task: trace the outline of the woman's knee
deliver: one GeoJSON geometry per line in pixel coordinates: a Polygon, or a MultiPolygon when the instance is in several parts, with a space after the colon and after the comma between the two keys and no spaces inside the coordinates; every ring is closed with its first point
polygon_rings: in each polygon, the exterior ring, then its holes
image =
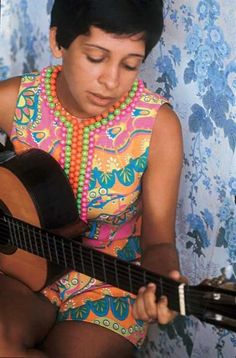
{"type": "Polygon", "coordinates": [[[0,347],[6,345],[10,347],[14,346],[21,347],[32,347],[44,338],[54,323],[56,318],[56,308],[45,298],[33,292],[27,287],[18,281],[5,278],[3,280],[6,284],[4,288],[0,290],[0,347]]]}

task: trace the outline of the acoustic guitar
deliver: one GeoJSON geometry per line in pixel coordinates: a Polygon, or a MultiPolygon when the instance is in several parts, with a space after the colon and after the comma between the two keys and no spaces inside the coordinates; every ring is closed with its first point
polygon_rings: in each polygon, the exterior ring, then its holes
{"type": "Polygon", "coordinates": [[[69,183],[59,164],[48,154],[38,149],[31,149],[18,155],[10,151],[0,153],[0,268],[3,272],[20,280],[36,291],[41,289],[50,280],[54,280],[61,275],[63,271],[73,269],[137,295],[138,288],[151,282],[155,282],[157,286],[157,299],[163,295],[167,295],[169,307],[183,315],[193,315],[201,320],[223,328],[236,331],[236,295],[235,284],[229,283],[228,288],[220,286],[209,280],[204,284],[193,286],[177,282],[163,276],[158,275],[141,267],[103,253],[82,244],[79,239],[86,228],[85,223],[78,219],[77,209],[73,193],[69,183]]]}

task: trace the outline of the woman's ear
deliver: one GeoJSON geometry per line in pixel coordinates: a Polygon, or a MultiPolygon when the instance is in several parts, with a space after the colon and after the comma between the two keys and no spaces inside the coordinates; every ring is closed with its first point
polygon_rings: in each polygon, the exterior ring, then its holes
{"type": "Polygon", "coordinates": [[[53,56],[57,58],[61,58],[62,56],[62,52],[61,48],[58,44],[56,40],[57,27],[53,27],[51,28],[50,29],[49,38],[50,46],[53,56]]]}

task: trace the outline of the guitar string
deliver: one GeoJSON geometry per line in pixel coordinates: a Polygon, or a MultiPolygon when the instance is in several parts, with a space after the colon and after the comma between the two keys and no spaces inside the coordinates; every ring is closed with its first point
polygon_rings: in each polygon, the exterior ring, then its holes
{"type": "MultiPolygon", "coordinates": [[[[198,299],[195,300],[193,296],[191,299],[191,304],[195,303],[195,302],[199,304],[198,298],[202,296],[202,294],[201,293],[195,292],[193,290],[192,294],[198,299]]],[[[163,285],[164,287],[165,285],[165,289],[175,289],[169,284],[164,282],[163,285]]],[[[65,256],[63,252],[59,252],[59,254],[61,257],[63,262],[64,262],[64,258],[65,256]]],[[[39,239],[42,240],[43,238],[43,240],[47,239],[35,231],[34,234],[36,233],[40,236],[39,239]]],[[[78,248],[74,247],[73,248],[73,250],[77,251],[77,255],[79,253],[80,255],[80,252],[76,250],[78,248]]],[[[134,279],[134,283],[136,281],[134,277],[133,276],[134,273],[132,271],[132,279],[134,279]]],[[[104,278],[104,273],[102,269],[100,272],[101,273],[104,278]]],[[[86,263],[91,265],[91,261],[85,260],[89,262],[86,263]]],[[[135,283],[138,283],[140,286],[140,280],[135,283]]],[[[73,242],[73,245],[77,244],[79,243],[73,242]]],[[[63,250],[62,248],[62,251],[67,249],[65,246],[63,250]]],[[[69,253],[71,256],[71,251],[72,250],[68,249],[70,251],[69,253]]],[[[126,275],[124,276],[127,280],[127,272],[126,275]]],[[[86,247],[87,250],[92,249],[88,247],[88,248],[86,247]]],[[[17,228],[18,230],[21,229],[19,226],[17,228]]],[[[32,233],[35,230],[31,230],[32,233]]],[[[112,273],[114,273],[114,270],[112,270],[112,273]]],[[[96,270],[97,273],[98,269],[98,267],[96,270]]],[[[106,261],[106,265],[107,267],[107,263],[106,261]]],[[[120,270],[120,266],[118,269],[120,270]]],[[[115,257],[111,257],[114,258],[115,260],[115,257]]],[[[97,264],[99,264],[98,262],[97,264]]],[[[199,312],[201,312],[200,310],[199,312]]]]}
{"type": "MultiPolygon", "coordinates": [[[[191,308],[189,311],[190,313],[195,315],[199,317],[199,318],[204,317],[204,310],[209,309],[210,308],[203,304],[202,306],[201,304],[199,309],[199,296],[198,299],[196,299],[191,296],[188,299],[188,304],[192,305],[191,306],[195,305],[197,306],[193,309],[195,310],[191,312],[191,308]]],[[[232,319],[232,310],[227,314],[229,314],[232,319]]],[[[211,308],[214,310],[214,307],[211,308]]],[[[201,295],[200,295],[201,297],[203,296],[201,295]]],[[[196,294],[195,295],[196,297],[196,294]]]]}
{"type": "MultiPolygon", "coordinates": [[[[140,286],[141,285],[140,280],[140,276],[135,277],[137,276],[135,275],[140,275],[140,272],[136,272],[134,271],[139,269],[135,266],[130,267],[128,261],[123,264],[128,266],[123,267],[121,266],[117,267],[117,271],[118,270],[120,275],[123,275],[123,279],[124,277],[127,281],[127,268],[133,270],[131,274],[134,281],[133,283],[140,286]]],[[[77,242],[73,242],[73,249],[74,253],[78,255],[79,257],[81,252],[80,248],[83,250],[91,250],[91,248],[80,245],[79,246],[77,242]],[[75,246],[77,245],[80,247],[79,248],[75,246]]],[[[96,257],[92,257],[94,260],[95,258],[95,264],[100,266],[96,267],[96,271],[103,274],[102,276],[104,277],[104,270],[100,270],[101,262],[102,261],[96,262],[96,257]]],[[[110,272],[114,274],[114,269],[115,263],[114,265],[110,262],[105,261],[106,270],[108,270],[109,271],[109,267],[107,266],[112,266],[112,270],[110,270],[110,272]]],[[[58,248],[58,253],[60,261],[65,261],[64,258],[63,249],[58,248]]],[[[174,289],[173,284],[169,284],[164,282],[165,283],[162,283],[163,288],[168,289],[174,289]]],[[[85,256],[83,257],[84,264],[91,265],[91,261],[91,257],[90,257],[88,258],[85,256]]],[[[71,255],[71,249],[69,248],[67,249],[64,245],[64,251],[65,251],[71,255]]],[[[154,281],[156,279],[160,279],[162,278],[154,277],[153,279],[149,279],[148,282],[154,281]]],[[[32,233],[36,234],[38,233],[34,230],[33,230],[28,231],[32,233]]],[[[45,238],[40,235],[39,240],[45,240],[45,238]]],[[[110,258],[115,261],[115,257],[110,258]]],[[[94,254],[95,256],[97,252],[95,250],[94,254]]],[[[102,256],[103,255],[105,254],[101,252],[102,256]]],[[[85,255],[86,254],[84,252],[83,255],[85,255]]],[[[21,242],[22,248],[23,246],[21,242]]],[[[176,284],[177,288],[178,284],[176,284]]],[[[7,232],[8,234],[8,229],[7,232]]],[[[20,245],[15,245],[18,246],[20,245]]]]}
{"type": "MultiPolygon", "coordinates": [[[[86,246],[80,244],[73,241],[73,251],[78,251],[75,253],[80,255],[80,250],[82,249],[90,251],[92,249],[89,247],[84,247],[86,246]],[[79,247],[79,249],[77,248],[76,247],[77,244],[79,247]]],[[[71,255],[71,248],[66,248],[64,245],[63,249],[60,250],[60,247],[58,251],[62,251],[58,254],[62,257],[62,261],[65,262],[64,257],[65,256],[63,252],[63,250],[69,252],[69,255],[71,255]]],[[[94,263],[98,265],[100,266],[97,268],[101,268],[100,267],[101,262],[96,262],[96,258],[94,256],[87,259],[86,256],[85,257],[87,264],[91,265],[91,259],[94,259],[94,263]]],[[[119,266],[117,269],[120,271],[124,270],[125,278],[127,278],[127,267],[125,266],[126,267],[119,266]]],[[[47,240],[47,238],[43,237],[38,233],[34,230],[30,230],[32,233],[37,234],[41,237],[37,238],[40,240],[47,240]]],[[[105,265],[107,266],[109,265],[113,267],[113,264],[115,262],[117,263],[115,260],[117,258],[113,257],[111,258],[115,261],[114,262],[107,262],[106,260],[105,265]]],[[[169,286],[170,288],[174,285],[171,283],[171,284],[164,282],[164,286],[168,288],[169,286]]],[[[132,276],[139,275],[140,273],[139,271],[135,272],[136,271],[132,272],[132,276]]],[[[133,268],[134,270],[137,269],[138,265],[137,267],[132,265],[131,269],[133,268]]],[[[152,277],[155,279],[161,279],[161,277],[152,277]]],[[[97,252],[92,251],[94,252],[93,255],[96,255],[97,252]]],[[[125,262],[125,264],[129,265],[129,262],[125,262]]],[[[69,245],[69,241],[65,244],[69,245]]],[[[103,251],[102,253],[101,251],[101,255],[104,255],[103,251]]],[[[153,274],[153,276],[159,276],[154,274],[153,274]]],[[[86,254],[84,252],[83,254],[84,256],[86,254]]],[[[114,271],[115,270],[110,271],[113,273],[114,271]]],[[[140,283],[140,280],[137,282],[140,283]]],[[[45,257],[48,259],[50,258],[45,257]]],[[[18,229],[20,229],[19,226],[18,229]]],[[[102,273],[104,272],[102,271],[101,271],[102,273]]]]}
{"type": "MultiPolygon", "coordinates": [[[[115,257],[111,257],[111,260],[115,262],[109,262],[109,258],[106,257],[104,263],[108,272],[112,267],[111,273],[114,273],[114,266],[118,265],[117,270],[127,281],[127,268],[130,268],[132,271],[131,275],[135,280],[135,276],[140,274],[140,272],[135,272],[138,266],[129,267],[129,262],[121,263],[117,262],[115,257]],[[122,267],[122,264],[127,266],[122,267]]],[[[93,249],[93,253],[91,256],[88,252],[83,252],[83,260],[85,265],[91,266],[91,260],[95,261],[94,262],[94,269],[99,272],[103,274],[103,270],[101,270],[101,257],[107,255],[102,252],[98,252],[93,249]],[[96,254],[99,255],[99,259],[96,258],[96,254]]],[[[79,258],[82,250],[91,252],[92,250],[90,247],[86,247],[83,245],[79,245],[79,243],[73,242],[73,250],[75,255],[76,253],[79,258]]],[[[61,264],[61,262],[65,262],[63,250],[68,254],[71,255],[71,248],[64,247],[63,248],[58,247],[58,256],[59,260],[58,264],[61,264]]],[[[46,238],[39,235],[37,239],[45,241],[46,238]]],[[[138,275],[136,281],[140,284],[140,277],[138,275]]],[[[8,230],[5,230],[5,237],[7,237],[8,230]]],[[[69,246],[69,242],[65,244],[69,246]]],[[[49,259],[49,256],[44,258],[49,259]]],[[[22,243],[19,245],[23,247],[22,243]]],[[[34,234],[38,234],[35,231],[34,234]]],[[[26,244],[25,246],[30,246],[26,244]]],[[[17,243],[16,246],[19,246],[17,243]]],[[[34,250],[38,251],[39,254],[39,250],[34,250]]],[[[150,283],[150,278],[149,281],[150,283]]],[[[67,256],[68,259],[68,255],[67,256]]]]}

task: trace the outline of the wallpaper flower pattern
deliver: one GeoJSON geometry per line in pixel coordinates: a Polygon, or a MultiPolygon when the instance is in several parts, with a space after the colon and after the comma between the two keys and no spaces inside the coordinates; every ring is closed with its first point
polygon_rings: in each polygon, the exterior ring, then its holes
{"type": "MultiPolygon", "coordinates": [[[[197,285],[204,279],[218,276],[225,271],[229,280],[236,281],[236,207],[235,203],[236,185],[236,60],[235,30],[236,10],[234,2],[230,0],[165,0],[165,30],[161,41],[151,53],[142,69],[142,78],[153,91],[161,93],[170,100],[182,123],[185,154],[176,221],[177,242],[183,274],[187,276],[192,285],[197,285]]],[[[53,0],[1,0],[1,23],[0,78],[2,79],[34,69],[39,69],[53,60],[48,50],[48,37],[49,15],[53,0]]],[[[236,335],[224,329],[218,329],[211,325],[200,322],[197,318],[191,317],[185,318],[178,316],[174,323],[164,327],[157,327],[156,323],[150,326],[147,342],[138,357],[174,357],[180,358],[217,357],[221,358],[236,357],[236,335]]]]}

